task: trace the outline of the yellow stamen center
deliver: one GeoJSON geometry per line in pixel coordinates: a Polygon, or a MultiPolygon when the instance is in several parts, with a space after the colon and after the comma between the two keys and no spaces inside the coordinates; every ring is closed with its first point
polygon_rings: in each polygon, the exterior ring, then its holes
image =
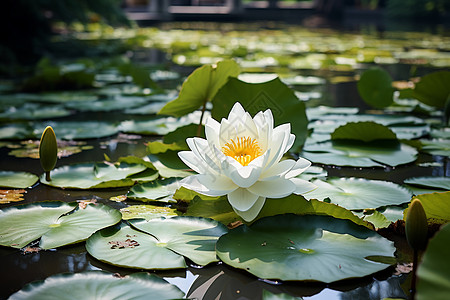
{"type": "Polygon", "coordinates": [[[249,137],[237,137],[236,140],[232,139],[222,147],[222,152],[226,155],[233,158],[238,161],[241,165],[246,166],[253,160],[261,155],[262,155],[262,150],[258,144],[256,140],[249,137]]]}

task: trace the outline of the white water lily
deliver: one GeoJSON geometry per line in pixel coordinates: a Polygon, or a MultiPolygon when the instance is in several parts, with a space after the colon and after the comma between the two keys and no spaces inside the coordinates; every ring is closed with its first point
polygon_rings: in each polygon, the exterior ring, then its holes
{"type": "Polygon", "coordinates": [[[246,221],[251,221],[257,217],[265,202],[266,198],[280,198],[293,194],[301,194],[306,193],[316,188],[314,184],[296,177],[308,168],[311,164],[308,160],[301,158],[297,160],[288,159],[280,161],[283,156],[293,145],[296,136],[290,133],[290,124],[283,124],[274,128],[274,122],[272,113],[270,109],[258,113],[252,118],[249,113],[244,110],[240,103],[236,103],[231,110],[227,119],[222,119],[220,123],[210,117],[206,122],[205,127],[206,139],[200,138],[188,138],[187,143],[191,151],[179,151],[179,156],[185,164],[198,173],[182,180],[181,185],[202,194],[210,196],[220,196],[227,195],[228,200],[235,212],[246,221]]]}

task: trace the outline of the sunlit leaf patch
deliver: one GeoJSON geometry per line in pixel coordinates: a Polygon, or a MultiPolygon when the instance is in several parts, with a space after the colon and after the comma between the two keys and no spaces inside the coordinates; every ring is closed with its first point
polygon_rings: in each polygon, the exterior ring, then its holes
{"type": "Polygon", "coordinates": [[[4,190],[0,189],[0,204],[5,204],[15,202],[19,202],[24,200],[24,195],[26,192],[26,190],[22,189],[10,189],[4,190]]]}
{"type": "Polygon", "coordinates": [[[163,217],[167,218],[172,217],[179,215],[176,209],[171,208],[163,206],[147,205],[132,205],[121,209],[122,219],[126,220],[131,219],[139,219],[139,218],[148,220],[163,217]]]}

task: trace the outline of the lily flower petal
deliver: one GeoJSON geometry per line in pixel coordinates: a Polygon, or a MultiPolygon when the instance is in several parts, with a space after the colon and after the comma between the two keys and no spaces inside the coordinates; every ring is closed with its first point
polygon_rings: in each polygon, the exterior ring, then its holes
{"type": "Polygon", "coordinates": [[[233,208],[234,208],[240,211],[247,211],[255,204],[259,197],[258,195],[252,193],[247,189],[243,188],[239,188],[228,194],[228,200],[233,208]]]}
{"type": "Polygon", "coordinates": [[[317,189],[317,186],[314,184],[308,181],[302,179],[296,178],[292,178],[288,180],[292,182],[295,184],[296,188],[294,192],[293,193],[298,195],[302,195],[317,189]]]}
{"type": "Polygon", "coordinates": [[[279,179],[268,181],[259,181],[255,183],[255,184],[248,188],[249,191],[257,195],[266,197],[271,198],[281,198],[289,195],[296,191],[296,184],[288,179],[280,178],[279,179]]]}
{"type": "Polygon", "coordinates": [[[240,216],[247,222],[249,222],[255,219],[256,218],[263,207],[265,203],[266,198],[264,197],[259,197],[255,203],[249,210],[245,211],[240,211],[235,208],[234,209],[235,212],[240,216]]]}

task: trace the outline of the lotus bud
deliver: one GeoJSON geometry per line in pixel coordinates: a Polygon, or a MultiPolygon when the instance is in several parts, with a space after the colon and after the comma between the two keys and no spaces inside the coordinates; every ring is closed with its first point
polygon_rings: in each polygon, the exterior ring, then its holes
{"type": "Polygon", "coordinates": [[[428,226],[427,222],[427,218],[423,207],[419,199],[414,199],[411,203],[408,210],[406,218],[406,222],[405,226],[406,236],[408,243],[415,251],[421,250],[425,250],[427,243],[428,226]]]}
{"type": "Polygon", "coordinates": [[[49,181],[51,180],[50,175],[50,171],[55,167],[57,160],[57,152],[58,154],[57,142],[55,134],[51,126],[47,126],[42,134],[39,146],[39,154],[41,165],[46,174],[46,180],[49,181]]]}

